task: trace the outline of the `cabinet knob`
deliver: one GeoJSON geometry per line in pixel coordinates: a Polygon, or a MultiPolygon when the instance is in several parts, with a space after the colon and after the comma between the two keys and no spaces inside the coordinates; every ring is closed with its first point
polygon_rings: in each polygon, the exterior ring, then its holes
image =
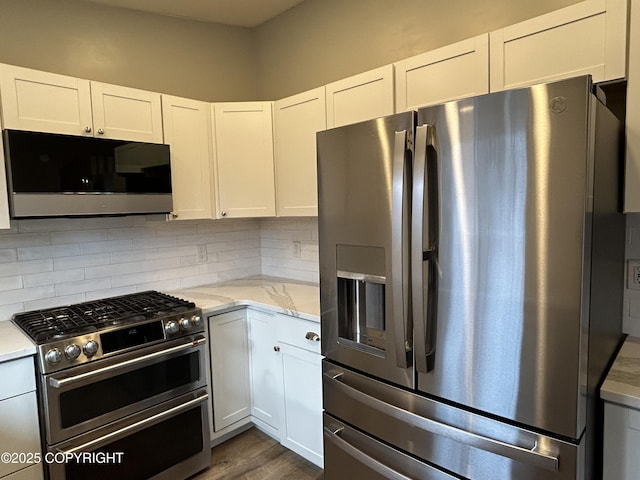
{"type": "Polygon", "coordinates": [[[99,128],[98,130],[98,134],[103,134],[105,133],[104,130],[105,129],[99,128]]]}
{"type": "Polygon", "coordinates": [[[91,133],[92,129],[90,126],[86,126],[84,130],[87,133],[91,133]]]}
{"type": "Polygon", "coordinates": [[[317,333],[313,332],[307,332],[305,336],[305,337],[307,340],[316,341],[316,342],[320,341],[320,337],[317,333]]]}
{"type": "Polygon", "coordinates": [[[226,211],[222,211],[221,214],[223,217],[227,215],[227,212],[226,211]]]}
{"type": "Polygon", "coordinates": [[[274,346],[273,348],[275,352],[279,352],[280,351],[280,347],[278,346],[274,346]]]}

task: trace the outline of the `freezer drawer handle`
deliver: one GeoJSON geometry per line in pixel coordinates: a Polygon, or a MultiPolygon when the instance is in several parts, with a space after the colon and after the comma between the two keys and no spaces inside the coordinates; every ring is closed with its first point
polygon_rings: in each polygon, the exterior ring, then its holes
{"type": "Polygon", "coordinates": [[[332,443],[338,448],[359,462],[367,466],[380,475],[391,480],[410,480],[412,479],[394,470],[375,459],[367,455],[344,440],[339,436],[343,429],[341,428],[334,431],[324,426],[324,434],[326,439],[332,443]]]}
{"type": "Polygon", "coordinates": [[[463,444],[544,469],[552,471],[558,471],[559,457],[538,451],[538,442],[529,448],[514,445],[470,432],[426,418],[371,396],[345,383],[346,377],[345,372],[337,369],[332,369],[322,374],[327,380],[334,387],[357,402],[367,406],[406,424],[416,426],[435,435],[446,437],[463,444]]]}

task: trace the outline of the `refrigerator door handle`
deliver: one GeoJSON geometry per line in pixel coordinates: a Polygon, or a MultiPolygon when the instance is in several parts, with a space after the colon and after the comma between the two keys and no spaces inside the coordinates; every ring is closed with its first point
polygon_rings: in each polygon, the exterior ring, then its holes
{"type": "Polygon", "coordinates": [[[434,323],[436,279],[433,275],[433,268],[437,253],[439,202],[437,163],[435,156],[434,126],[426,124],[416,127],[415,156],[413,170],[411,237],[412,315],[416,336],[415,348],[416,352],[416,368],[418,372],[427,373],[432,370],[435,351],[435,327],[434,323]]]}
{"type": "Polygon", "coordinates": [[[347,377],[340,369],[332,369],[323,373],[325,382],[329,382],[336,389],[353,400],[369,407],[404,424],[413,426],[435,435],[445,437],[468,446],[496,454],[507,458],[551,471],[558,471],[559,465],[559,458],[552,452],[540,449],[538,443],[534,442],[532,446],[525,447],[508,443],[468,431],[427,418],[381,400],[349,385],[347,377]]]}
{"type": "Polygon", "coordinates": [[[399,368],[408,368],[410,364],[408,353],[412,349],[411,345],[412,341],[411,335],[412,331],[411,320],[409,316],[409,293],[406,287],[409,277],[409,252],[408,243],[409,202],[407,184],[409,180],[409,172],[407,163],[407,154],[409,150],[407,144],[407,130],[395,132],[393,159],[392,209],[392,292],[393,332],[395,340],[396,363],[399,368]]]}
{"type": "Polygon", "coordinates": [[[400,473],[361,451],[340,437],[340,433],[344,430],[341,427],[336,429],[324,427],[324,436],[326,440],[359,462],[365,465],[383,477],[392,480],[411,480],[410,478],[400,473]]]}

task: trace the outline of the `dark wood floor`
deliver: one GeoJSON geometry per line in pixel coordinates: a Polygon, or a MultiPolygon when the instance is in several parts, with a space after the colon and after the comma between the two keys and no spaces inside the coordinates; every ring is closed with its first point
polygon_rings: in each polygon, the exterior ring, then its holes
{"type": "Polygon", "coordinates": [[[275,480],[284,479],[307,480],[319,480],[323,478],[321,469],[281,445],[275,440],[255,428],[252,428],[212,449],[212,467],[191,478],[190,480],[237,479],[256,480],[275,480]]]}

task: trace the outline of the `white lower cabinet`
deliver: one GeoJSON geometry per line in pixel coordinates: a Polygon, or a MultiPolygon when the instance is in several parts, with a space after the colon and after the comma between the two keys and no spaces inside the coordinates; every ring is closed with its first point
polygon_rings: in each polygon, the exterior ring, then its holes
{"type": "Polygon", "coordinates": [[[250,421],[263,431],[277,439],[285,446],[318,466],[323,467],[322,422],[322,389],[319,323],[286,315],[269,313],[252,309],[242,309],[209,317],[209,327],[214,426],[215,434],[240,432],[239,428],[250,421]]]}
{"type": "Polygon", "coordinates": [[[285,446],[317,465],[323,468],[322,406],[321,355],[280,342],[280,348],[283,377],[283,406],[284,416],[282,424],[281,443],[285,446]]]}
{"type": "MultiPolygon", "coordinates": [[[[35,388],[35,377],[33,359],[31,356],[0,363],[0,377],[2,381],[0,388],[0,452],[20,454],[32,454],[41,453],[37,403],[35,388]]],[[[15,457],[16,462],[0,461],[0,477],[4,480],[39,480],[43,478],[42,463],[20,463],[21,457],[15,457]]]]}
{"type": "Polygon", "coordinates": [[[603,480],[636,480],[640,471],[640,434],[640,410],[605,402],[604,450],[603,480]]]}
{"type": "Polygon", "coordinates": [[[274,315],[253,310],[247,310],[249,322],[249,343],[251,382],[251,413],[254,423],[275,438],[279,438],[279,433],[281,420],[282,380],[281,373],[279,348],[276,344],[277,340],[276,319],[274,315]]]}
{"type": "Polygon", "coordinates": [[[213,398],[214,431],[218,432],[248,417],[251,412],[251,401],[249,369],[249,355],[246,310],[242,309],[209,317],[209,344],[211,360],[211,387],[213,398]]]}

